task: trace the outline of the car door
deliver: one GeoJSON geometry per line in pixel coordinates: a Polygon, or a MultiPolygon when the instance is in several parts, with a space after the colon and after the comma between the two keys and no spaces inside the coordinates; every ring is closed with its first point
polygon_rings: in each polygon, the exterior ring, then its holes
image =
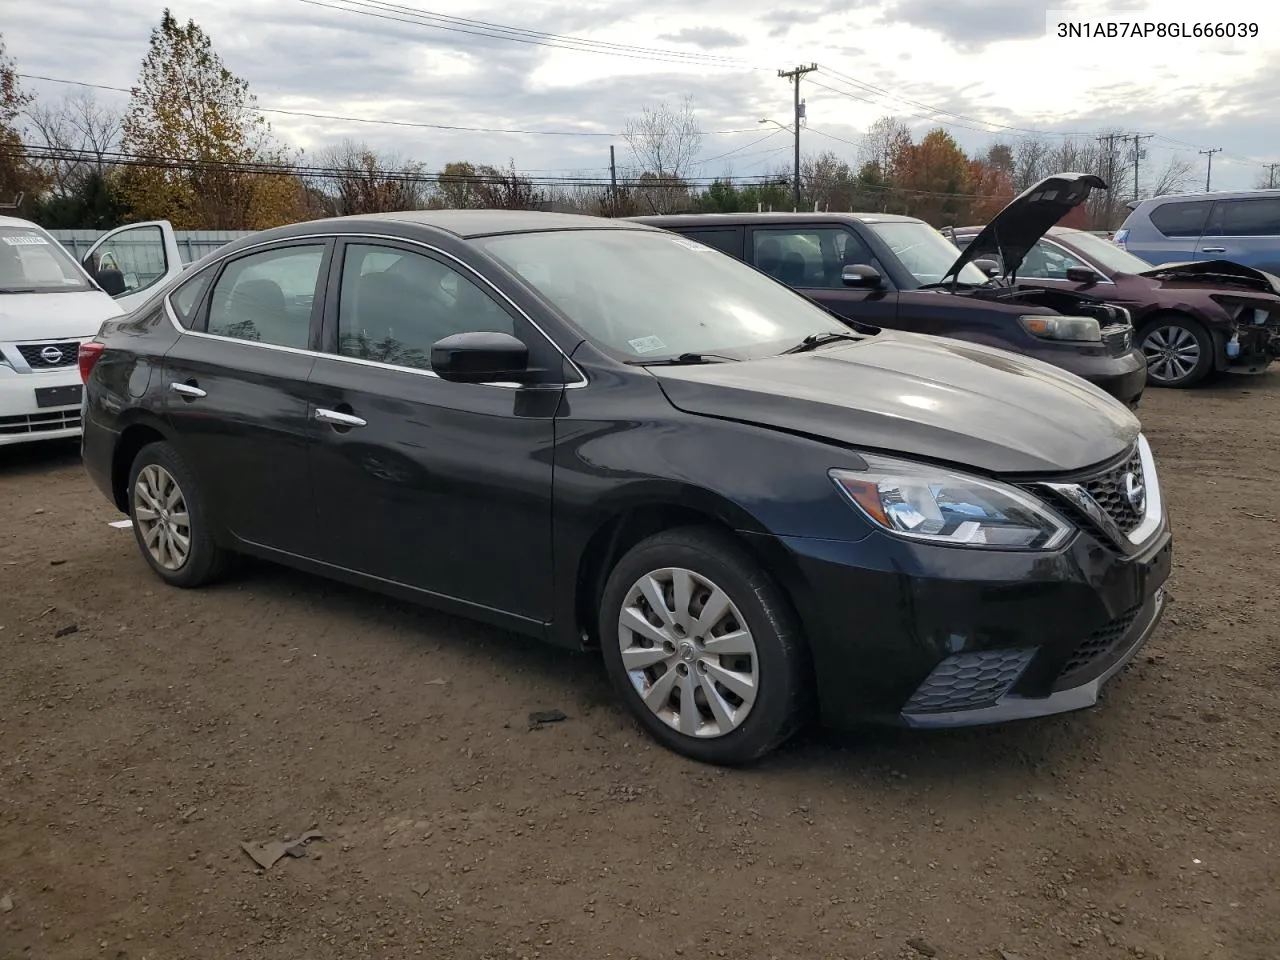
{"type": "Polygon", "coordinates": [[[850,227],[839,224],[816,225],[756,226],[751,228],[748,247],[752,264],[841,316],[876,324],[890,323],[897,314],[898,296],[882,265],[876,260],[868,245],[850,227]],[[843,266],[856,264],[874,267],[882,276],[881,286],[874,288],[848,287],[842,281],[843,266]]]}
{"type": "Polygon", "coordinates": [[[184,268],[175,234],[169,221],[160,220],[127,225],[108,232],[97,240],[82,259],[82,266],[126,313],[149,297],[157,286],[182,273],[184,268]]]}
{"type": "Polygon", "coordinates": [[[1204,260],[1223,259],[1275,273],[1280,267],[1280,196],[1217,200],[1214,204],[1205,229],[1196,251],[1196,259],[1204,260]]]}
{"type": "MultiPolygon", "coordinates": [[[[1126,247],[1139,256],[1157,266],[1165,263],[1190,261],[1199,257],[1197,252],[1212,204],[1211,200],[1173,200],[1152,206],[1147,216],[1153,229],[1143,229],[1140,236],[1132,235],[1127,238],[1126,247]]],[[[1131,233],[1140,233],[1136,226],[1131,233]]]]}
{"type": "Polygon", "coordinates": [[[162,367],[165,414],[215,516],[233,536],[252,547],[310,557],[315,552],[315,519],[306,447],[312,434],[306,386],[316,356],[324,279],[333,241],[311,239],[285,241],[255,248],[204,269],[176,288],[167,301],[183,333],[165,356],[162,367]]]}
{"type": "Polygon", "coordinates": [[[562,392],[560,355],[550,343],[491,286],[455,258],[417,244],[370,238],[347,238],[335,253],[325,313],[324,352],[311,374],[311,461],[319,530],[323,530],[323,559],[332,565],[431,594],[540,622],[552,618],[552,461],[556,411],[562,392]],[[431,344],[450,334],[474,331],[510,332],[529,345],[531,366],[551,371],[549,384],[529,387],[446,382],[430,369],[431,344]]]}

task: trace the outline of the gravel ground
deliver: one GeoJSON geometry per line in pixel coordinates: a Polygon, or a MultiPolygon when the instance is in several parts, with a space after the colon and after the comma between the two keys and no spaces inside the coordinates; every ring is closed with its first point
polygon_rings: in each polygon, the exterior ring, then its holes
{"type": "Polygon", "coordinates": [[[197,593],[169,590],[152,577],[66,445],[0,452],[0,959],[121,958],[653,958],[679,957],[1047,960],[1058,957],[1274,960],[1280,950],[1280,602],[1273,581],[1280,516],[1273,479],[1280,473],[1280,373],[1186,392],[1150,390],[1142,408],[1177,529],[1170,614],[1147,648],[1092,711],[1018,725],[941,734],[870,731],[851,736],[814,733],[748,771],[706,769],[652,746],[613,702],[599,661],[276,568],[257,566],[233,582],[197,593]],[[239,844],[293,838],[314,827],[324,836],[264,872],[239,844]],[[530,730],[529,712],[562,709],[568,719],[530,730]]]}

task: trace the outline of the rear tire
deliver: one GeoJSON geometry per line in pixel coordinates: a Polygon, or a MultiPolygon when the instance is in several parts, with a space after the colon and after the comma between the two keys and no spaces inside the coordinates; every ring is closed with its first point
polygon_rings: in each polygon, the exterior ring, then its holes
{"type": "Polygon", "coordinates": [[[143,557],[154,572],[169,585],[184,588],[195,588],[215,581],[225,575],[230,566],[230,554],[214,542],[206,505],[190,470],[176,448],[166,442],[155,442],[143,447],[136,456],[130,469],[127,503],[135,537],[143,557]]]}
{"type": "Polygon", "coordinates": [[[708,528],[683,528],[655,534],[635,546],[613,567],[603,593],[599,619],[601,645],[610,680],[642,727],[661,744],[694,760],[719,765],[741,765],[758,759],[793,736],[808,718],[812,687],[808,651],[787,598],[745,550],[727,534],[708,528]]]}
{"type": "Polygon", "coordinates": [[[1188,388],[1200,382],[1214,369],[1216,357],[1216,343],[1213,337],[1200,323],[1189,317],[1174,315],[1166,315],[1155,318],[1143,325],[1137,340],[1147,361],[1148,384],[1170,388],[1188,388]]]}

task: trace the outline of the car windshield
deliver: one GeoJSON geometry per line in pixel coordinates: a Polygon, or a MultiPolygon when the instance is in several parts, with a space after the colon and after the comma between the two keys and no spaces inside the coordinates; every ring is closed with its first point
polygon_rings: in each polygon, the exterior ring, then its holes
{"type": "Polygon", "coordinates": [[[0,293],[35,292],[33,293],[86,291],[92,288],[68,253],[54,240],[39,230],[25,226],[0,224],[0,293]]]}
{"type": "Polygon", "coordinates": [[[851,334],[850,327],[789,288],[725,253],[667,232],[632,229],[593,229],[493,236],[476,244],[514,271],[571,320],[589,339],[621,359],[642,363],[671,359],[687,353],[745,359],[778,354],[807,336],[829,332],[851,334]]]}
{"type": "Polygon", "coordinates": [[[1110,271],[1134,274],[1152,270],[1152,264],[1121,248],[1106,239],[1084,231],[1070,231],[1061,233],[1059,238],[1077,248],[1079,252],[1095,261],[1110,271]]]}
{"type": "MultiPolygon", "coordinates": [[[[922,285],[940,283],[960,254],[960,250],[932,227],[920,221],[868,222],[871,230],[878,235],[898,258],[906,270],[922,285]]],[[[962,268],[958,276],[959,282],[980,285],[988,282],[988,277],[970,262],[962,268]]]]}

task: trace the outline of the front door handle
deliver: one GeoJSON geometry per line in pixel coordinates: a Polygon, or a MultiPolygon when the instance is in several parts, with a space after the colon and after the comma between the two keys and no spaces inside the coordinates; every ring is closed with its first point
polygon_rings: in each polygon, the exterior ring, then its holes
{"type": "Polygon", "coordinates": [[[185,398],[203,398],[207,396],[207,392],[191,383],[175,382],[170,383],[170,390],[175,393],[179,394],[185,398]]]}
{"type": "Polygon", "coordinates": [[[314,416],[317,421],[339,427],[362,427],[367,425],[367,421],[354,415],[317,407],[314,416]]]}
{"type": "Polygon", "coordinates": [[[1222,253],[1226,251],[1226,247],[1203,247],[1201,252],[1208,253],[1222,253]]]}

